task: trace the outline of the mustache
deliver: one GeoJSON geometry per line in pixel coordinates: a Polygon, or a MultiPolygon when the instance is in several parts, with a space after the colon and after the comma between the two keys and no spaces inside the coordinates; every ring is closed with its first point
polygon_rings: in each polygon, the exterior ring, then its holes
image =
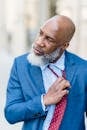
{"type": "Polygon", "coordinates": [[[32,49],[34,49],[38,51],[44,55],[44,53],[43,49],[34,45],[32,45],[32,49]]]}

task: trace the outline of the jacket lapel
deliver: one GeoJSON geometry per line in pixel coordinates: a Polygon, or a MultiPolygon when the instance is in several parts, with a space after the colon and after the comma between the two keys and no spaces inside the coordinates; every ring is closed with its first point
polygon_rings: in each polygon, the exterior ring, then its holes
{"type": "Polygon", "coordinates": [[[30,74],[35,85],[36,85],[37,89],[38,92],[41,93],[45,93],[45,91],[42,77],[42,73],[40,67],[35,66],[31,66],[30,69],[30,74]]]}
{"type": "Polygon", "coordinates": [[[76,70],[75,62],[72,56],[72,55],[69,54],[69,52],[65,51],[65,69],[67,81],[68,80],[71,82],[76,70]]]}

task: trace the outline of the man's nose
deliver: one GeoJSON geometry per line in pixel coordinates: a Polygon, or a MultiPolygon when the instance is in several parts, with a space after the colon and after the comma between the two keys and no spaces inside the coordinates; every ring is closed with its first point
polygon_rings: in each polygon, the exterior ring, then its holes
{"type": "Polygon", "coordinates": [[[44,46],[44,38],[42,37],[38,37],[36,41],[36,44],[42,47],[44,46]]]}

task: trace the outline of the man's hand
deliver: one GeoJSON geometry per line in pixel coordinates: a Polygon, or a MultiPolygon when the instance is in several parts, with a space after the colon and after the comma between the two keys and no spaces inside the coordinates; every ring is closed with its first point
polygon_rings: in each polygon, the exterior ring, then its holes
{"type": "Polygon", "coordinates": [[[64,95],[68,94],[69,91],[65,88],[71,87],[70,86],[70,85],[69,81],[68,81],[62,77],[59,77],[53,84],[49,89],[47,93],[44,95],[43,99],[44,105],[47,105],[45,106],[49,105],[56,104],[61,100],[64,95]]]}

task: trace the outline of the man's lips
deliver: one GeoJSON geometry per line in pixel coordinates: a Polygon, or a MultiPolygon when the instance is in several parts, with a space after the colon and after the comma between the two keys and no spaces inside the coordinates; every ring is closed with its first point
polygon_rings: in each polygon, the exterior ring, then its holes
{"type": "Polygon", "coordinates": [[[33,47],[34,53],[37,55],[43,55],[45,53],[40,50],[40,49],[33,47]]]}

